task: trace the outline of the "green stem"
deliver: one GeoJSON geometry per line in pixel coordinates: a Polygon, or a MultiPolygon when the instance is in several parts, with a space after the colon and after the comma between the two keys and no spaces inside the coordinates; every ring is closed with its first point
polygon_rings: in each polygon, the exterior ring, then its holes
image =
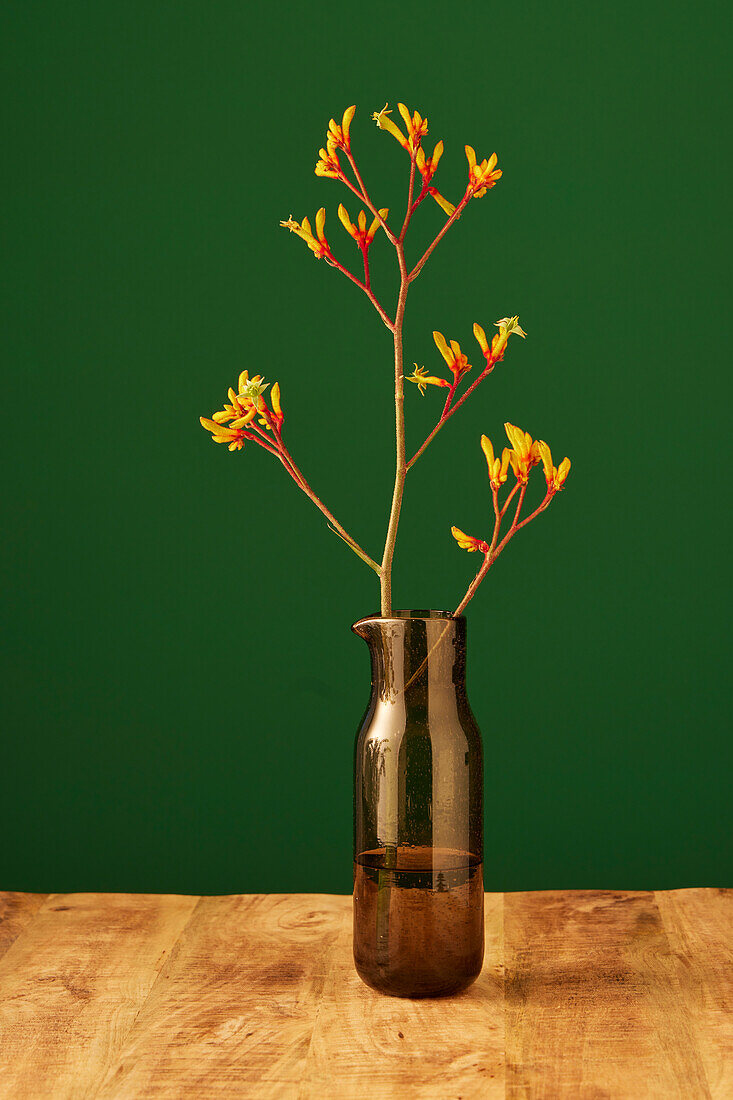
{"type": "Polygon", "coordinates": [[[395,241],[395,247],[397,252],[401,281],[393,329],[395,381],[395,418],[396,452],[395,478],[392,501],[380,573],[381,601],[381,615],[386,618],[392,614],[392,568],[407,468],[405,446],[403,357],[402,331],[405,306],[409,283],[402,241],[395,241]]]}

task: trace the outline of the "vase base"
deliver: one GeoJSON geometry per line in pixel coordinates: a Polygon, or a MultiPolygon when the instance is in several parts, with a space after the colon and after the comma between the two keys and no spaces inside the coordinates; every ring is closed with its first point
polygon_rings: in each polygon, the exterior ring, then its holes
{"type": "Polygon", "coordinates": [[[448,849],[400,848],[389,853],[382,849],[361,854],[354,866],[354,962],[360,978],[373,989],[392,996],[414,998],[447,996],[464,990],[479,976],[483,960],[483,887],[482,864],[468,853],[448,849]]]}

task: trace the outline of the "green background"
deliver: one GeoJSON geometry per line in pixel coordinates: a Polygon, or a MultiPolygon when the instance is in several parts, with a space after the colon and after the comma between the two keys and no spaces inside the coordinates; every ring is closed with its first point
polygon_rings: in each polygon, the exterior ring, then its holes
{"type": "MultiPolygon", "coordinates": [[[[221,892],[351,890],[351,747],[369,688],[368,652],[349,624],[377,608],[376,582],[264,451],[215,448],[200,427],[244,366],[282,384],[289,444],[306,474],[346,527],[379,557],[391,490],[393,441],[390,337],[360,293],[277,224],[327,206],[330,240],[344,261],[357,255],[334,215],[341,198],[355,217],[357,203],[312,168],[330,116],[358,103],[352,136],[374,199],[397,210],[404,202],[406,155],[368,119],[387,100],[420,108],[447,148],[435,183],[453,199],[465,186],[464,142],[498,156],[505,177],[452,230],[409,293],[405,361],[440,368],[431,329],[459,339],[478,363],[470,325],[517,312],[528,333],[410,472],[394,581],[397,606],[455,607],[477,562],[457,549],[448,528],[487,533],[490,510],[479,434],[500,438],[507,418],[546,439],[574,464],[565,493],[510,546],[469,609],[469,693],[486,748],[486,883],[488,889],[732,885],[729,566],[730,281],[729,14],[724,3],[528,3],[258,5],[228,2],[24,3],[3,6],[5,142],[4,357],[3,712],[0,885],[8,889],[221,892]]],[[[407,393],[408,439],[415,447],[432,424],[441,396],[407,393]]],[[[395,290],[394,257],[381,239],[373,252],[374,280],[389,301],[395,290]]],[[[407,251],[415,258],[443,221],[437,206],[424,204],[407,251]]]]}

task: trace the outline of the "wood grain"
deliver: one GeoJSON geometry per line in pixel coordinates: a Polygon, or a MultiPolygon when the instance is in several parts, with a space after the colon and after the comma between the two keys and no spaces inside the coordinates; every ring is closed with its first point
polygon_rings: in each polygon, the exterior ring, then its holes
{"type": "Polygon", "coordinates": [[[507,895],[505,903],[506,1027],[507,1097],[609,1097],[636,1100],[641,1096],[666,1099],[710,1096],[700,1054],[694,1043],[689,1009],[682,998],[674,961],[652,893],[586,892],[507,895]]]}
{"type": "Polygon", "coordinates": [[[0,1100],[216,1098],[271,1100],[439,1100],[661,1098],[730,1100],[733,1095],[733,890],[685,890],[659,893],[598,891],[486,895],[486,960],[480,979],[462,995],[432,1001],[385,998],[363,986],[351,966],[351,898],[326,895],[252,895],[216,897],[0,894],[0,1100]]]}
{"type": "Polygon", "coordinates": [[[306,895],[251,895],[202,899],[131,1032],[115,1071],[110,1074],[99,1096],[157,1100],[190,1097],[293,1096],[302,1077],[314,1023],[334,943],[350,912],[350,898],[306,895]]]}
{"type": "Polygon", "coordinates": [[[197,903],[195,897],[75,894],[49,896],[0,960],[0,1097],[80,1099],[95,1096],[108,1065],[117,1061],[119,1050],[164,961],[197,903]]]}
{"type": "Polygon", "coordinates": [[[30,922],[46,899],[46,894],[17,893],[0,893],[0,959],[5,954],[17,937],[30,922]]]}
{"type": "Polygon", "coordinates": [[[733,1098],[733,890],[689,889],[685,890],[658,892],[655,896],[667,937],[675,959],[680,990],[691,1019],[695,1046],[699,1051],[712,1096],[733,1098]]]}

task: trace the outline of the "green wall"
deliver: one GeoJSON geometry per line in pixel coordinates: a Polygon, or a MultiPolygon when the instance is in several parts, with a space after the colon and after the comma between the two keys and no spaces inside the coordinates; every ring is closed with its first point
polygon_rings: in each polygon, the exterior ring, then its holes
{"type": "MultiPolygon", "coordinates": [[[[388,99],[419,107],[447,148],[436,183],[451,197],[464,186],[464,142],[500,157],[503,181],[467,211],[411,290],[406,327],[406,361],[440,367],[430,334],[437,327],[475,352],[470,325],[518,312],[527,334],[411,472],[394,581],[399,606],[455,607],[476,565],[452,543],[449,526],[487,530],[489,501],[478,437],[514,420],[574,460],[566,491],[502,558],[469,610],[469,692],[486,744],[486,888],[732,886],[729,564],[730,281],[729,18],[724,3],[529,3],[251,5],[233,1],[27,3],[4,5],[6,156],[4,303],[3,747],[0,780],[0,887],[32,890],[349,891],[352,744],[369,690],[368,652],[348,627],[378,605],[375,581],[263,451],[215,448],[200,427],[243,367],[281,381],[290,444],[305,472],[345,525],[378,556],[393,476],[390,338],[358,291],[277,225],[327,205],[331,240],[347,260],[353,247],[335,218],[341,187],[312,173],[329,116],[358,103],[352,134],[375,198],[393,208],[404,203],[405,154],[368,119],[388,99]]],[[[441,395],[407,393],[408,439],[416,445],[430,427],[441,395]]],[[[409,249],[414,257],[442,223],[438,207],[424,205],[409,249]]],[[[393,294],[393,257],[381,240],[374,247],[375,282],[393,294]]]]}

